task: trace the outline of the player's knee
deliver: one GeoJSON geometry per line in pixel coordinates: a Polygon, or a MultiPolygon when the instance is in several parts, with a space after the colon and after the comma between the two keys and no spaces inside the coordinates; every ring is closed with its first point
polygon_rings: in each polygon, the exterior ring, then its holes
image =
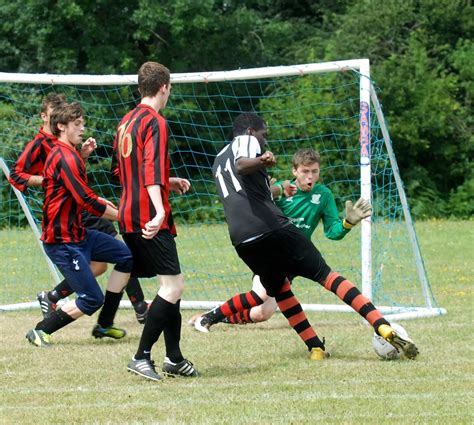
{"type": "Polygon", "coordinates": [[[255,308],[251,310],[251,320],[254,322],[263,322],[268,320],[271,316],[272,315],[268,315],[266,312],[259,308],[255,308]]]}
{"type": "Polygon", "coordinates": [[[132,271],[133,261],[133,257],[130,251],[123,253],[120,258],[117,262],[114,268],[116,270],[123,273],[129,273],[132,271]]]}
{"type": "Polygon", "coordinates": [[[100,309],[104,303],[104,296],[102,292],[98,290],[98,292],[87,294],[84,296],[79,297],[76,303],[79,309],[85,314],[90,316],[100,309]]]}
{"type": "Polygon", "coordinates": [[[107,267],[107,263],[99,262],[91,262],[91,269],[95,277],[97,277],[103,274],[107,271],[108,265],[107,267]]]}

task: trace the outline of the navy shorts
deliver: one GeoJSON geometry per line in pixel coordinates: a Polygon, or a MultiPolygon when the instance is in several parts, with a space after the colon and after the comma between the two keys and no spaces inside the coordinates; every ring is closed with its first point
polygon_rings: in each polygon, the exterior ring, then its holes
{"type": "Polygon", "coordinates": [[[91,315],[100,308],[104,300],[104,296],[100,287],[91,270],[90,265],[91,261],[105,262],[115,264],[115,270],[125,273],[129,273],[132,268],[132,254],[126,245],[112,236],[104,233],[93,230],[87,230],[85,239],[79,243],[47,244],[42,244],[47,255],[58,268],[77,295],[76,305],[84,314],[91,315]]]}
{"type": "Polygon", "coordinates": [[[133,268],[131,274],[132,277],[153,277],[159,275],[177,275],[181,274],[180,265],[174,236],[167,230],[160,230],[154,238],[150,239],[143,238],[141,233],[124,233],[122,236],[133,255],[133,268]]]}
{"type": "Polygon", "coordinates": [[[284,283],[286,278],[292,279],[298,275],[321,283],[329,274],[331,270],[318,250],[304,234],[293,225],[289,225],[265,235],[251,242],[240,244],[235,247],[239,256],[255,274],[259,275],[261,281],[269,296],[276,297],[284,283]]]}
{"type": "Polygon", "coordinates": [[[85,210],[84,210],[82,214],[82,222],[85,228],[102,232],[115,237],[118,233],[113,223],[109,220],[94,215],[85,210]]]}

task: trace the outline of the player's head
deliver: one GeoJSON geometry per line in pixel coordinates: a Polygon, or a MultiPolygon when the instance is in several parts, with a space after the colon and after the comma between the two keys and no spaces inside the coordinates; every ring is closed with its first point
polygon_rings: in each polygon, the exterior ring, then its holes
{"type": "Polygon", "coordinates": [[[81,142],[84,130],[84,124],[83,111],[81,106],[77,101],[72,103],[67,103],[57,106],[53,111],[51,115],[51,129],[53,134],[61,140],[69,143],[74,146],[81,142]]]}
{"type": "Polygon", "coordinates": [[[142,98],[147,97],[154,97],[160,93],[161,93],[164,99],[164,103],[163,108],[165,106],[168,99],[171,88],[170,77],[170,70],[161,64],[156,62],[146,62],[138,69],[138,88],[142,98]]]}
{"type": "Polygon", "coordinates": [[[306,192],[311,190],[315,183],[319,180],[320,172],[320,154],[311,148],[306,149],[301,149],[296,152],[293,157],[293,167],[292,172],[296,179],[296,186],[301,190],[306,192]]]}
{"type": "Polygon", "coordinates": [[[62,104],[66,103],[66,98],[64,94],[56,93],[52,92],[47,95],[43,98],[41,107],[40,116],[43,121],[43,127],[46,132],[51,133],[50,120],[51,114],[54,108],[62,104]]]}
{"type": "Polygon", "coordinates": [[[248,135],[253,136],[257,139],[262,148],[266,143],[267,133],[267,127],[265,121],[257,115],[250,112],[246,112],[239,115],[235,120],[233,126],[233,137],[244,135],[248,135]]]}

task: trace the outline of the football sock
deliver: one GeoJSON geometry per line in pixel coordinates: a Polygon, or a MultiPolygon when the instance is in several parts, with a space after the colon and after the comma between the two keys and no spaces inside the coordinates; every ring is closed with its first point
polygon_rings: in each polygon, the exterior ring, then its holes
{"type": "Polygon", "coordinates": [[[60,329],[64,327],[75,320],[68,314],[60,309],[55,311],[50,315],[37,324],[35,328],[37,330],[41,330],[47,333],[47,334],[51,334],[60,329]]]}
{"type": "Polygon", "coordinates": [[[228,317],[232,315],[247,309],[254,307],[263,303],[263,300],[259,297],[257,293],[252,290],[245,293],[235,295],[235,296],[228,300],[219,307],[217,307],[204,315],[208,318],[211,323],[216,323],[222,321],[223,317],[228,317]]]}
{"type": "Polygon", "coordinates": [[[246,309],[242,311],[227,317],[227,323],[236,324],[240,324],[253,323],[253,321],[250,316],[250,313],[251,309],[246,309]]]}
{"type": "Polygon", "coordinates": [[[48,298],[51,302],[56,303],[61,299],[65,298],[73,293],[74,293],[74,291],[70,286],[66,280],[67,279],[64,279],[52,290],[47,293],[48,298]]]}
{"type": "Polygon", "coordinates": [[[156,295],[149,308],[147,320],[144,326],[140,340],[138,349],[134,357],[137,360],[146,359],[150,360],[152,347],[158,340],[166,324],[169,312],[168,311],[169,306],[174,306],[162,298],[158,295],[156,295]]]}
{"type": "Polygon", "coordinates": [[[144,301],[144,294],[138,279],[136,278],[130,278],[125,289],[126,292],[133,306],[134,305],[139,303],[143,301],[144,301]]]}
{"type": "Polygon", "coordinates": [[[337,296],[345,303],[350,306],[374,327],[375,331],[378,332],[378,327],[383,324],[389,325],[389,323],[377,309],[369,299],[363,295],[355,285],[340,275],[336,272],[331,272],[325,281],[324,286],[326,289],[332,292],[337,296]]]}
{"type": "Polygon", "coordinates": [[[182,321],[182,317],[180,311],[180,300],[178,300],[176,304],[170,304],[168,312],[168,316],[167,321],[163,330],[164,337],[166,349],[166,356],[174,363],[178,363],[184,360],[180,348],[181,327],[182,321]]]}
{"type": "Polygon", "coordinates": [[[277,294],[275,298],[282,314],[286,317],[289,323],[307,346],[309,351],[310,350],[315,347],[321,347],[324,351],[324,341],[321,341],[314,330],[311,326],[298,300],[292,292],[290,282],[287,280],[283,286],[279,294],[277,294]]]}
{"type": "Polygon", "coordinates": [[[98,323],[101,327],[106,328],[112,326],[123,294],[122,292],[118,293],[111,292],[106,289],[104,303],[100,312],[98,319],[98,323]]]}

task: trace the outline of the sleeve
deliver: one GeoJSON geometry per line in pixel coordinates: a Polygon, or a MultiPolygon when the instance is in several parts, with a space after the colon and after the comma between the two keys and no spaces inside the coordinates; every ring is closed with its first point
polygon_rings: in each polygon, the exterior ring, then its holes
{"type": "Polygon", "coordinates": [[[22,192],[26,191],[29,178],[33,175],[37,175],[41,174],[44,164],[44,160],[42,157],[41,143],[34,140],[27,144],[24,150],[13,166],[10,172],[9,182],[15,187],[22,192]]]}
{"type": "Polygon", "coordinates": [[[76,159],[73,154],[62,156],[61,172],[64,185],[71,194],[78,205],[84,208],[90,213],[99,217],[103,215],[106,209],[106,204],[100,201],[95,193],[88,187],[87,183],[82,176],[80,168],[84,164],[78,154],[76,159]]]}
{"type": "Polygon", "coordinates": [[[142,169],[142,180],[145,186],[156,185],[164,185],[166,182],[166,174],[167,142],[167,130],[165,122],[161,122],[157,119],[153,119],[147,127],[144,139],[144,147],[142,169]]]}
{"type": "Polygon", "coordinates": [[[342,222],[339,216],[334,197],[331,191],[328,190],[324,197],[325,197],[325,204],[322,213],[322,218],[324,229],[325,236],[329,239],[334,240],[341,240],[350,231],[343,227],[342,222]]]}
{"type": "Polygon", "coordinates": [[[234,161],[237,161],[240,157],[249,158],[255,158],[261,153],[261,149],[257,139],[254,136],[246,135],[236,137],[232,143],[232,148],[234,156],[234,161]]]}

